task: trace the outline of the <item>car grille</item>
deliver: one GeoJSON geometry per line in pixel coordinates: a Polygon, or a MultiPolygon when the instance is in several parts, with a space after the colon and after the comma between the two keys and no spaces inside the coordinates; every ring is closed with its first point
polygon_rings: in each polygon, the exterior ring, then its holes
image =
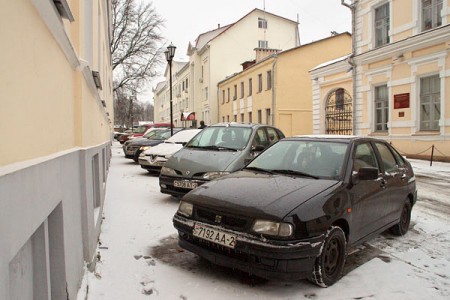
{"type": "Polygon", "coordinates": [[[199,221],[202,221],[206,223],[215,224],[223,226],[228,229],[244,231],[247,227],[248,221],[245,219],[230,215],[222,214],[224,213],[215,212],[207,210],[197,207],[196,210],[196,215],[199,221]],[[217,216],[220,216],[220,222],[218,222],[217,216]]]}
{"type": "Polygon", "coordinates": [[[127,151],[133,151],[133,152],[137,151],[140,147],[141,146],[128,146],[127,149],[127,151]]]}

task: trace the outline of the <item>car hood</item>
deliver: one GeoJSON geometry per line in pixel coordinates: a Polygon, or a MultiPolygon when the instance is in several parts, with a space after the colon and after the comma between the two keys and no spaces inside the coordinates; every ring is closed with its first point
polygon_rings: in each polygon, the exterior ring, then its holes
{"type": "Polygon", "coordinates": [[[182,148],[183,147],[181,144],[169,143],[162,143],[158,145],[149,149],[144,152],[147,155],[159,155],[164,156],[172,154],[176,152],[182,148]]]}
{"type": "Polygon", "coordinates": [[[172,156],[166,163],[166,167],[172,168],[181,172],[184,176],[188,170],[189,172],[189,178],[198,173],[201,173],[215,171],[235,171],[235,169],[229,170],[230,165],[237,160],[242,160],[242,163],[236,163],[241,167],[243,167],[242,151],[216,151],[206,150],[187,148],[183,148],[172,156]]]}
{"type": "Polygon", "coordinates": [[[219,211],[224,212],[241,215],[249,215],[255,218],[265,218],[282,220],[288,214],[297,207],[324,191],[339,183],[340,181],[324,179],[316,179],[292,176],[259,173],[247,170],[243,170],[204,184],[184,196],[183,200],[219,211]]]}
{"type": "Polygon", "coordinates": [[[144,146],[152,146],[160,144],[164,142],[163,140],[150,140],[146,139],[144,140],[143,140],[137,143],[132,143],[133,145],[144,146]]]}

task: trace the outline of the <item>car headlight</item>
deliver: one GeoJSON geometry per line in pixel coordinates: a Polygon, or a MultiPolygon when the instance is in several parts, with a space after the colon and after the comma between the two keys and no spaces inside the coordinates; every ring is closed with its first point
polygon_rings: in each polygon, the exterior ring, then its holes
{"type": "Polygon", "coordinates": [[[252,228],[254,232],[259,233],[276,236],[287,237],[292,235],[293,231],[293,227],[292,225],[288,223],[276,222],[264,220],[256,220],[252,228]]]}
{"type": "Polygon", "coordinates": [[[160,172],[161,175],[174,176],[176,176],[177,175],[175,170],[167,167],[162,167],[161,171],[160,172]]]}
{"type": "Polygon", "coordinates": [[[178,209],[178,213],[187,217],[193,216],[192,215],[193,209],[193,205],[191,203],[183,202],[185,201],[180,201],[179,207],[178,209]]]}
{"type": "Polygon", "coordinates": [[[142,151],[144,151],[150,148],[150,146],[141,146],[140,149],[142,151]]]}
{"type": "Polygon", "coordinates": [[[203,175],[203,178],[209,180],[213,180],[217,178],[222,177],[222,176],[230,174],[230,172],[208,172],[203,175]]]}

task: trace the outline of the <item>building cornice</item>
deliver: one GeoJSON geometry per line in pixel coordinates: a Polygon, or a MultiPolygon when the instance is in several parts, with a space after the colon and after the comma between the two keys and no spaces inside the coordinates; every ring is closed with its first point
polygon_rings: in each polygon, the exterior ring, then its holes
{"type": "Polygon", "coordinates": [[[354,57],[357,64],[365,64],[391,58],[394,56],[400,55],[406,52],[422,49],[428,47],[442,43],[449,43],[450,37],[450,24],[442,27],[413,36],[400,41],[383,46],[360,54],[354,57]]]}

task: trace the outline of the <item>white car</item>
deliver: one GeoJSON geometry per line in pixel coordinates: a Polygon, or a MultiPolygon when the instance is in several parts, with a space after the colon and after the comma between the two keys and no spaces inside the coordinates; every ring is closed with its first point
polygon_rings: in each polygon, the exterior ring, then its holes
{"type": "Polygon", "coordinates": [[[145,151],[140,154],[138,161],[141,167],[151,173],[157,172],[159,173],[161,168],[170,157],[179,150],[188,142],[198,133],[203,129],[186,129],[178,132],[164,142],[145,151]]]}

